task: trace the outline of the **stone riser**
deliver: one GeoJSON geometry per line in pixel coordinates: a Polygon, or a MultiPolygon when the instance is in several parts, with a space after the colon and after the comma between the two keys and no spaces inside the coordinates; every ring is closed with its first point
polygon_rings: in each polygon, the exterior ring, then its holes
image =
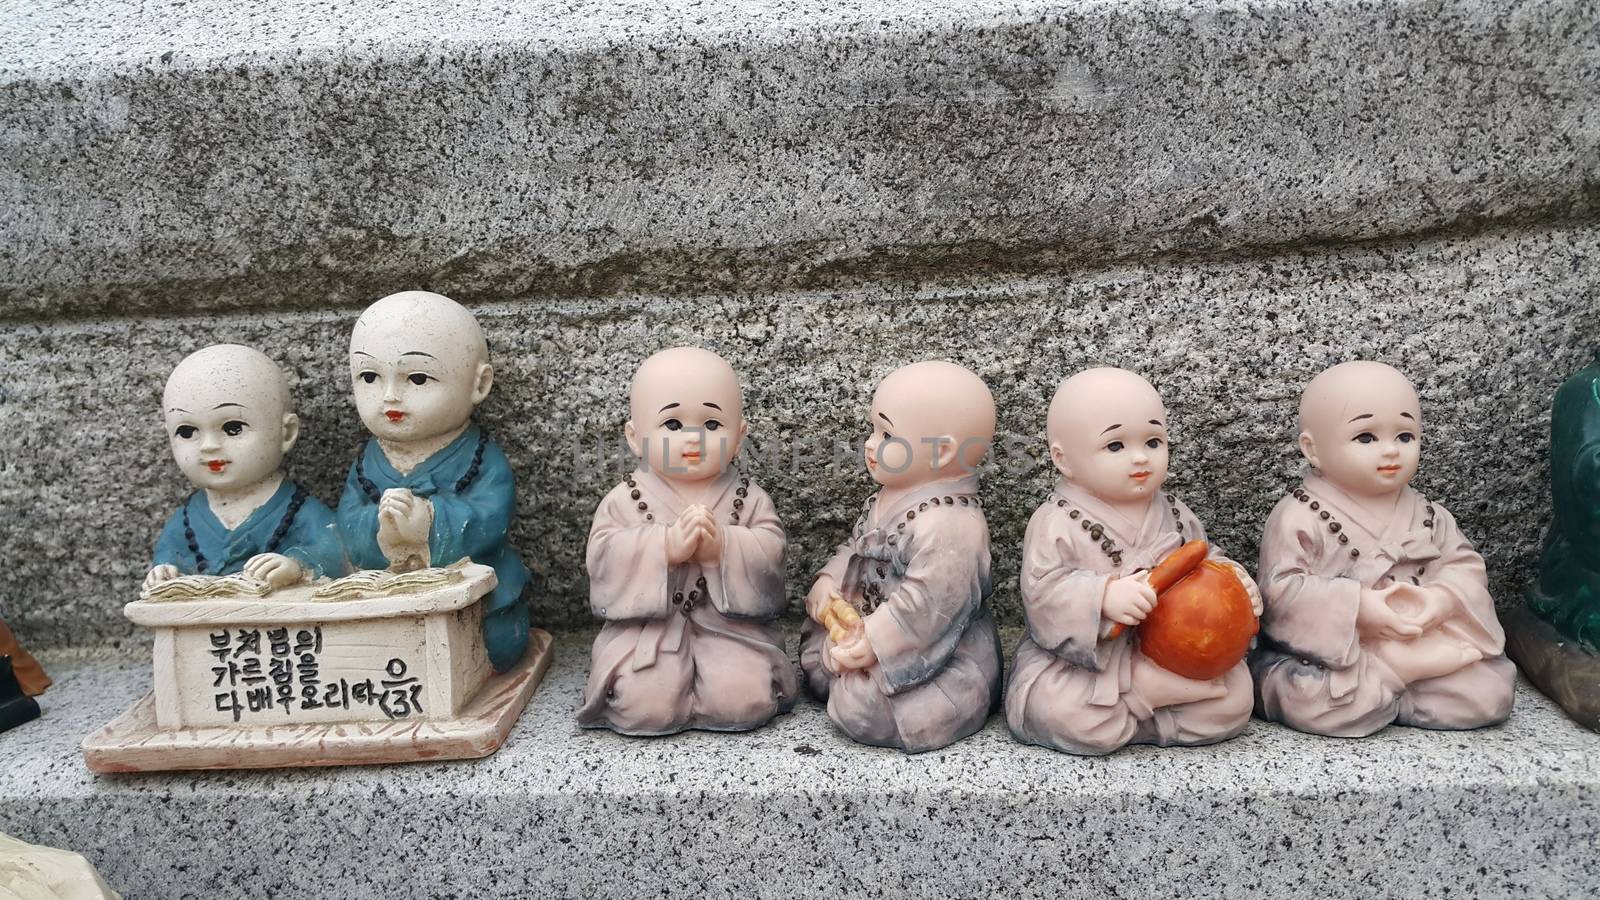
{"type": "MultiPolygon", "coordinates": [[[[618,451],[631,372],[653,350],[685,342],[726,353],[745,378],[752,440],[768,448],[864,437],[862,420],[874,382],[895,365],[921,358],[951,358],[982,373],[998,397],[1002,435],[1043,460],[1044,412],[1059,377],[1091,364],[1120,364],[1143,371],[1164,393],[1174,421],[1173,485],[1226,550],[1252,566],[1261,523],[1301,467],[1294,444],[1297,392],[1322,367],[1353,356],[1385,359],[1404,368],[1421,388],[1427,428],[1420,488],[1449,507],[1487,558],[1500,602],[1515,602],[1534,562],[1547,516],[1548,403],[1556,385],[1599,347],[1600,229],[1576,228],[1499,233],[1252,258],[1068,272],[1051,277],[867,288],[829,293],[503,302],[480,307],[500,374],[480,417],[510,456],[521,490],[515,534],[529,563],[545,577],[533,603],[536,623],[561,629],[589,623],[582,559],[592,509],[622,470],[594,468],[596,445],[618,451]]],[[[9,564],[0,574],[8,621],[34,647],[127,638],[134,633],[119,611],[136,589],[160,524],[189,490],[170,459],[156,409],[165,374],[186,352],[226,339],[262,347],[289,369],[304,428],[289,471],[316,494],[334,503],[363,434],[350,402],[345,352],[356,309],[330,311],[119,319],[20,326],[0,331],[0,454],[8,463],[0,494],[19,515],[0,519],[9,564]]],[[[813,456],[797,471],[781,456],[749,460],[751,472],[773,496],[790,534],[789,587],[796,604],[816,569],[845,534],[870,487],[857,459],[813,456]]],[[[1002,622],[1021,623],[1015,576],[1023,527],[1053,479],[1042,463],[1026,471],[998,470],[984,479],[998,585],[994,603],[1002,622]]]]}

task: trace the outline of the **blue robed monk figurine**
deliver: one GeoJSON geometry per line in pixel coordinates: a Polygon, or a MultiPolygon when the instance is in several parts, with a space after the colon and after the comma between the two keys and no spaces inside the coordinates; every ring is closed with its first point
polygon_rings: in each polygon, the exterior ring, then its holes
{"type": "Polygon", "coordinates": [[[355,404],[371,435],[352,466],[339,504],[338,520],[348,558],[359,568],[408,570],[426,566],[446,566],[465,558],[495,569],[498,585],[485,600],[483,632],[489,662],[496,671],[505,672],[521,658],[529,640],[529,614],[525,594],[532,576],[508,541],[508,529],[515,511],[514,477],[506,456],[488,434],[470,421],[473,411],[488,396],[494,380],[484,333],[470,311],[444,296],[417,290],[387,296],[365,310],[354,327],[349,350],[355,404]]]}
{"type": "Polygon", "coordinates": [[[209,346],[185,358],[172,372],[163,392],[162,409],[169,443],[181,471],[197,489],[167,521],[159,537],[145,584],[147,588],[183,575],[227,575],[242,573],[277,589],[315,577],[344,575],[345,565],[332,510],[282,475],[281,460],[298,439],[299,427],[282,370],[263,353],[237,344],[209,346]]]}

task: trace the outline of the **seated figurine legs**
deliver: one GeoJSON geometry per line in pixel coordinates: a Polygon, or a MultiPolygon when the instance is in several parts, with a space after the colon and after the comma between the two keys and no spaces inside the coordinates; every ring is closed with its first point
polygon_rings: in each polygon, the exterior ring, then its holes
{"type": "Polygon", "coordinates": [[[1121,698],[1108,705],[1097,705],[1091,702],[1098,673],[1072,666],[1026,640],[1019,649],[1005,701],[1008,725],[1014,737],[1020,741],[1078,755],[1103,755],[1119,749],[1133,739],[1139,723],[1121,698]]]}
{"type": "Polygon", "coordinates": [[[1226,693],[1219,697],[1155,710],[1157,743],[1163,745],[1200,745],[1218,742],[1235,736],[1246,727],[1250,719],[1254,700],[1250,672],[1243,661],[1222,676],[1226,693]]]}
{"type": "Polygon", "coordinates": [[[505,608],[485,615],[482,622],[482,632],[491,667],[498,673],[508,671],[522,658],[530,640],[530,616],[526,590],[516,602],[505,608]]]}
{"type": "Polygon", "coordinates": [[[1473,663],[1452,674],[1411,683],[1401,697],[1398,722],[1416,727],[1442,729],[1469,729],[1500,723],[1508,717],[1512,708],[1515,678],[1515,665],[1503,655],[1473,663]]]}
{"type": "Polygon", "coordinates": [[[818,700],[827,702],[833,677],[824,667],[821,660],[821,655],[827,648],[827,633],[824,628],[808,617],[803,624],[801,633],[800,660],[807,691],[818,700]]]}
{"type": "Polygon", "coordinates": [[[828,714],[833,723],[849,737],[861,743],[876,746],[903,747],[890,698],[880,690],[866,672],[857,670],[831,679],[827,703],[828,714]]]}
{"type": "Polygon", "coordinates": [[[692,702],[691,688],[694,675],[691,636],[687,635],[677,652],[658,654],[650,666],[637,670],[633,668],[634,650],[639,633],[637,628],[607,626],[597,639],[592,652],[592,668],[578,722],[586,727],[604,726],[625,734],[644,736],[674,733],[688,726],[692,702]]]}
{"type": "Polygon", "coordinates": [[[760,646],[708,632],[697,632],[694,641],[693,708],[691,715],[695,727],[713,730],[747,730],[761,726],[778,714],[790,710],[799,688],[792,665],[780,646],[760,646]]]}
{"type": "Polygon", "coordinates": [[[1351,669],[1337,671],[1275,651],[1257,653],[1251,662],[1257,712],[1265,719],[1282,723],[1303,732],[1342,737],[1359,737],[1372,734],[1392,723],[1399,713],[1399,689],[1391,676],[1368,656],[1362,655],[1351,669]],[[1354,679],[1354,683],[1334,697],[1332,686],[1336,677],[1354,679]]]}

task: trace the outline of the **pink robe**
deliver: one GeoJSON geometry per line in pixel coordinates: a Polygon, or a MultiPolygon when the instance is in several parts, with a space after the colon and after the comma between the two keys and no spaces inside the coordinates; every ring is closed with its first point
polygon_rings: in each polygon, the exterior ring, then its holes
{"type": "MultiPolygon", "coordinates": [[[[1189,540],[1205,540],[1204,527],[1187,507],[1167,494],[1150,504],[1141,523],[1133,523],[1085,490],[1061,480],[1050,498],[1033,513],[1025,535],[1020,580],[1028,631],[1018,648],[1006,695],[1007,722],[1016,739],[1078,755],[1102,755],[1129,744],[1196,745],[1222,741],[1239,733],[1249,722],[1252,703],[1251,678],[1244,660],[1223,676],[1227,693],[1219,698],[1153,709],[1131,684],[1132,667],[1139,650],[1133,628],[1106,640],[1112,623],[1101,615],[1106,588],[1111,580],[1151,569],[1189,540]]],[[[1225,560],[1213,545],[1210,558],[1225,560]]]]}
{"type": "Polygon", "coordinates": [[[768,494],[732,469],[719,477],[713,509],[724,539],[720,565],[702,566],[692,560],[676,566],[667,565],[665,544],[668,527],[689,503],[656,474],[640,469],[606,496],[596,511],[587,549],[591,608],[607,622],[594,642],[590,674],[577,720],[583,727],[606,727],[631,735],[663,735],[690,728],[729,731],[754,729],[793,707],[799,682],[774,619],[785,609],[783,528],[768,494]]]}
{"type": "Polygon", "coordinates": [[[1303,731],[1345,737],[1370,735],[1393,722],[1429,728],[1466,729],[1504,721],[1511,709],[1515,667],[1503,656],[1504,635],[1487,588],[1485,566],[1447,510],[1406,487],[1388,519],[1374,518],[1326,479],[1313,475],[1275,507],[1267,523],[1261,549],[1260,580],[1265,606],[1261,647],[1253,658],[1259,715],[1303,731]],[[1361,588],[1384,588],[1400,580],[1447,591],[1456,603],[1453,614],[1415,644],[1419,652],[1435,653],[1445,645],[1468,647],[1485,657],[1450,674],[1405,684],[1355,629],[1361,588]]]}
{"type": "Polygon", "coordinates": [[[879,660],[870,667],[834,675],[823,666],[822,654],[831,647],[826,630],[808,618],[802,636],[801,660],[811,692],[826,702],[831,721],[849,737],[863,743],[920,752],[942,748],[979,730],[999,703],[1001,664],[997,627],[985,603],[991,592],[988,532],[974,476],[927,485],[888,509],[878,508],[877,496],[870,498],[849,539],[821,572],[832,577],[842,596],[863,615],[867,637],[879,660]]]}

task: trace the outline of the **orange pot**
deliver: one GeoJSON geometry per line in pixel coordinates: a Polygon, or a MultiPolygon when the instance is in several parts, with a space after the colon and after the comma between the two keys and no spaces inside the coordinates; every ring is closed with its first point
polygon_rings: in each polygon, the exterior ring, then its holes
{"type": "Polygon", "coordinates": [[[1229,566],[1205,559],[1208,549],[1205,541],[1192,541],[1177,550],[1152,571],[1149,580],[1158,597],[1157,605],[1137,629],[1142,652],[1157,665],[1184,677],[1197,680],[1211,680],[1224,674],[1243,659],[1260,627],[1246,588],[1229,566]]]}

